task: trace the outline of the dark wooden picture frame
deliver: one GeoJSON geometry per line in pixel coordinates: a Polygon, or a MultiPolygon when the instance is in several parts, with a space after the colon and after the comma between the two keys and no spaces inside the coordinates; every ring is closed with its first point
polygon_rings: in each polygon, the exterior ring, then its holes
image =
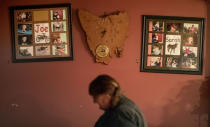
{"type": "Polygon", "coordinates": [[[43,5],[21,6],[10,7],[11,32],[12,48],[12,61],[16,63],[17,62],[33,62],[50,61],[73,60],[72,29],[72,18],[71,3],[65,3],[63,4],[43,5]]]}
{"type": "Polygon", "coordinates": [[[143,15],[142,45],[141,58],[141,64],[140,71],[143,72],[171,73],[188,74],[202,74],[203,58],[203,52],[204,30],[204,18],[184,17],[161,16],[147,15],[143,15]]]}

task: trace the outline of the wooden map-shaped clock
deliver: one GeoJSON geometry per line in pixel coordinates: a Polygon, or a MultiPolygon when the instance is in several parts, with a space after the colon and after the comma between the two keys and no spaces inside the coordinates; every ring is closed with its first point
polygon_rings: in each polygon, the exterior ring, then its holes
{"type": "Polygon", "coordinates": [[[111,61],[111,59],[114,54],[119,57],[122,55],[124,44],[124,42],[128,35],[128,24],[129,20],[128,15],[126,12],[116,12],[109,15],[104,15],[99,17],[92,14],[84,10],[79,10],[78,13],[81,25],[86,34],[87,40],[87,41],[89,48],[96,59],[96,62],[107,64],[111,61]]]}

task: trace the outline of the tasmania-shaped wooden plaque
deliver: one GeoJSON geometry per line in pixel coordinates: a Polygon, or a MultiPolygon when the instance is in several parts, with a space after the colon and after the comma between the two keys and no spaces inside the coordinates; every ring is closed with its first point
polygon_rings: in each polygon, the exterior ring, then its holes
{"type": "Polygon", "coordinates": [[[81,25],[86,34],[88,45],[97,62],[107,64],[111,61],[111,59],[114,54],[119,57],[122,55],[124,44],[124,42],[128,35],[128,27],[129,21],[128,14],[125,12],[117,12],[107,15],[100,16],[96,16],[84,10],[79,10],[78,13],[81,25]]]}

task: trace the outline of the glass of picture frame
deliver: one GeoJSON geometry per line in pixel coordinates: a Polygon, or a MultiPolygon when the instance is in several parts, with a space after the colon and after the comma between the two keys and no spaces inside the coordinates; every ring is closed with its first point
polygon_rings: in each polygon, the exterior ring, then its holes
{"type": "Polygon", "coordinates": [[[142,45],[141,58],[141,62],[140,71],[143,72],[171,73],[188,74],[202,74],[203,54],[204,29],[204,18],[186,17],[161,16],[148,15],[143,15],[142,45]]]}
{"type": "Polygon", "coordinates": [[[67,3],[63,4],[43,5],[21,6],[10,7],[11,30],[12,50],[12,62],[29,62],[50,61],[73,60],[72,32],[72,24],[71,3],[67,3]]]}

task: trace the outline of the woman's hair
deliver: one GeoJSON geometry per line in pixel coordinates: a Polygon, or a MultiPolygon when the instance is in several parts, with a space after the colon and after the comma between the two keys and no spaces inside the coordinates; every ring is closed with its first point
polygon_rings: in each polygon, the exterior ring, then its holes
{"type": "Polygon", "coordinates": [[[108,75],[100,75],[97,77],[90,83],[89,88],[89,94],[94,97],[96,97],[101,94],[108,94],[112,97],[111,106],[112,107],[116,106],[120,98],[121,94],[121,92],[119,84],[115,79],[108,75]]]}

